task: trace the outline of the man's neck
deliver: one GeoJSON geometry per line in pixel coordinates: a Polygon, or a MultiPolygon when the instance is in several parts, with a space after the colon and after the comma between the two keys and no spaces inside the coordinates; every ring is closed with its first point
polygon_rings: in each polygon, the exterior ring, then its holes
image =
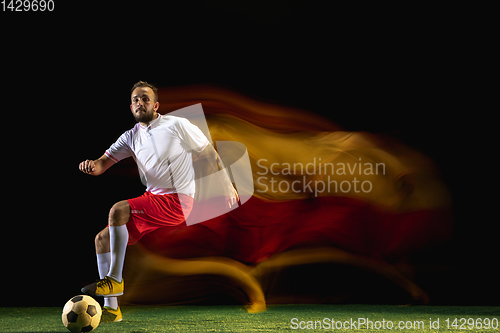
{"type": "Polygon", "coordinates": [[[158,114],[156,111],[154,117],[150,122],[146,123],[142,122],[139,122],[141,126],[146,127],[148,127],[150,123],[151,123],[157,119],[158,118],[158,114]]]}

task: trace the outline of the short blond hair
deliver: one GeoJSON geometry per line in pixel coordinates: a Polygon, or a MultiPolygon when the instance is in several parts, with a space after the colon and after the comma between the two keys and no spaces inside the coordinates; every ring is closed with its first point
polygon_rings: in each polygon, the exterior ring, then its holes
{"type": "Polygon", "coordinates": [[[158,95],[157,88],[153,85],[145,81],[138,81],[138,82],[134,84],[131,90],[131,94],[136,88],[141,87],[148,87],[152,89],[154,93],[154,101],[157,102],[158,102],[158,95]]]}

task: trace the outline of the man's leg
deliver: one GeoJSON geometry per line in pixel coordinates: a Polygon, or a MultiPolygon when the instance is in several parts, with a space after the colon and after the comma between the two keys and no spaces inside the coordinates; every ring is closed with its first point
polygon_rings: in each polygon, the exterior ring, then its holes
{"type": "Polygon", "coordinates": [[[109,263],[109,269],[105,276],[99,281],[83,288],[82,291],[92,294],[104,296],[118,296],[123,294],[123,286],[122,272],[128,239],[128,232],[125,224],[130,220],[130,207],[127,201],[125,200],[117,203],[111,208],[108,221],[109,227],[100,232],[96,238],[96,249],[98,264],[100,275],[104,274],[108,261],[109,263]]]}
{"type": "MultiPolygon", "coordinates": [[[[98,233],[95,239],[95,243],[97,260],[99,276],[100,279],[104,279],[104,277],[108,274],[111,263],[110,242],[109,229],[107,227],[98,233]]],[[[104,297],[104,306],[117,310],[118,308],[118,302],[117,297],[104,297]]]]}
{"type": "Polygon", "coordinates": [[[109,215],[109,229],[110,239],[111,261],[111,265],[107,275],[120,283],[122,280],[122,273],[126,250],[129,236],[127,228],[125,224],[130,220],[130,207],[127,201],[125,200],[117,203],[111,208],[109,215]]]}

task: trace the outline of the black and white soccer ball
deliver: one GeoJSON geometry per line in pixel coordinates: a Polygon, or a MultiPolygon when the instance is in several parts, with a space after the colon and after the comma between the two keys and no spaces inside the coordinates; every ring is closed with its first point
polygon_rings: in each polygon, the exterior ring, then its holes
{"type": "Polygon", "coordinates": [[[65,305],[62,314],[62,321],[65,327],[74,333],[79,332],[90,332],[96,328],[100,323],[102,311],[100,304],[92,297],[84,295],[73,296],[65,305]]]}

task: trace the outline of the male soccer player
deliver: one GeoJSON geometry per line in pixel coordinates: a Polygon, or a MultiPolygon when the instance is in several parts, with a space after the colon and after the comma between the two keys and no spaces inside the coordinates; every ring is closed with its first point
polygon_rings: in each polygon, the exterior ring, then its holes
{"type": "MultiPolygon", "coordinates": [[[[105,297],[103,315],[104,321],[122,321],[122,315],[116,298],[125,292],[122,272],[127,245],[133,245],[146,234],[164,226],[174,226],[184,222],[192,208],[195,191],[195,176],[193,161],[204,155],[216,158],[217,154],[201,130],[184,118],[158,114],[159,105],[157,89],[147,82],[139,81],[132,88],[130,109],[137,123],[134,127],[121,135],[115,143],[111,145],[98,160],[86,160],[80,163],[79,168],[84,173],[96,176],[103,173],[114,164],[127,157],[133,157],[138,166],[140,175],[147,188],[144,194],[136,198],[120,201],[113,205],[109,213],[108,226],[98,233],[95,239],[98,269],[100,278],[97,282],[82,288],[82,292],[105,297]]],[[[237,203],[238,196],[226,174],[224,187],[231,188],[226,202],[229,207],[237,203]]]]}

